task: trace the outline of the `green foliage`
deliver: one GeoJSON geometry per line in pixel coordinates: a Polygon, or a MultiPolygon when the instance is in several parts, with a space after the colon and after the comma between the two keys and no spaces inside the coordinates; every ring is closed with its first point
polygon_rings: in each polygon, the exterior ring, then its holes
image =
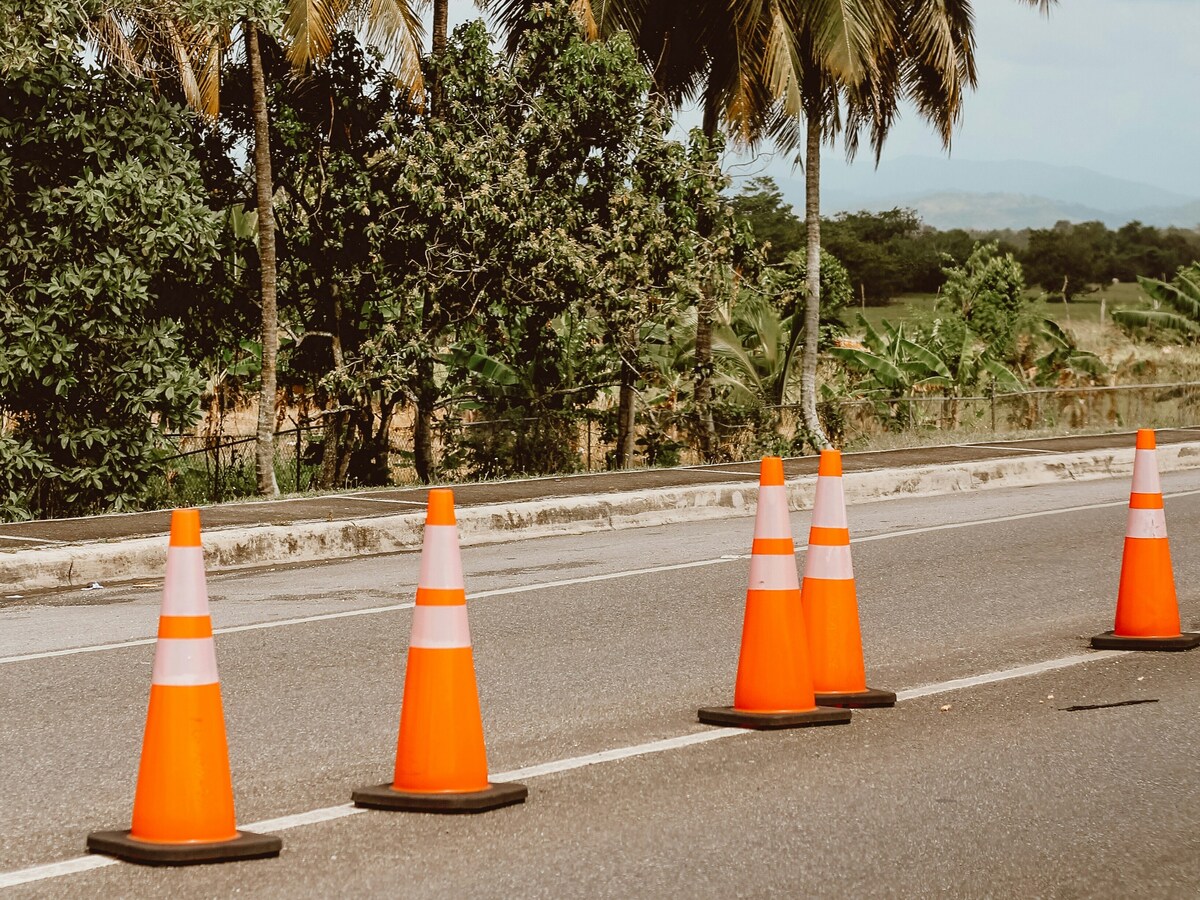
{"type": "Polygon", "coordinates": [[[179,110],[121,81],[95,77],[70,58],[0,77],[0,329],[0,409],[5,435],[0,442],[0,501],[11,515],[25,511],[41,515],[131,508],[145,495],[146,479],[167,451],[164,432],[189,425],[195,418],[200,382],[186,355],[174,296],[204,272],[214,255],[220,220],[203,205],[197,167],[179,136],[184,130],[179,110]]]}
{"type": "Polygon", "coordinates": [[[987,344],[990,354],[996,359],[1011,359],[1014,355],[1016,334],[1030,303],[1024,295],[1024,278],[1021,265],[1012,254],[1000,252],[997,244],[977,244],[964,264],[945,268],[946,280],[943,291],[951,312],[949,327],[955,322],[974,333],[987,344]]]}
{"type": "MultiPolygon", "coordinates": [[[[840,313],[853,303],[854,296],[849,274],[845,266],[831,252],[821,249],[820,278],[821,317],[824,322],[836,321],[840,313]]],[[[807,289],[807,259],[804,250],[790,253],[780,266],[775,269],[770,288],[775,295],[777,304],[784,315],[791,316],[802,310],[807,289]]]]}
{"type": "Polygon", "coordinates": [[[1157,333],[1166,332],[1173,337],[1182,338],[1192,343],[1200,341],[1200,263],[1180,268],[1171,282],[1139,276],[1138,280],[1142,288],[1153,301],[1156,308],[1149,310],[1114,310],[1111,314],[1114,321],[1131,331],[1157,333]]]}
{"type": "MultiPolygon", "coordinates": [[[[774,179],[762,175],[750,180],[732,200],[734,214],[748,225],[762,251],[767,264],[774,265],[781,263],[790,255],[798,252],[803,254],[806,243],[806,231],[804,221],[785,200],[774,179]]],[[[825,296],[823,291],[822,304],[825,296]]]]}

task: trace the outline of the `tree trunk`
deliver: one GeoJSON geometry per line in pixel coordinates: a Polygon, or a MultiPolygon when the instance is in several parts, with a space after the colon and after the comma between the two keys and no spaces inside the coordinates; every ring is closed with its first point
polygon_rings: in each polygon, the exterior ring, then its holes
{"type": "Polygon", "coordinates": [[[433,21],[431,49],[435,64],[430,94],[430,113],[432,118],[442,118],[444,103],[440,65],[448,44],[448,8],[449,0],[434,0],[433,9],[433,21]]]}
{"type": "MultiPolygon", "coordinates": [[[[335,395],[331,399],[337,411],[325,415],[323,421],[323,444],[321,465],[316,485],[323,489],[332,489],[338,486],[337,477],[341,456],[343,452],[343,436],[348,415],[342,408],[345,404],[343,396],[335,395]]],[[[342,315],[342,306],[339,294],[335,291],[332,296],[331,353],[334,370],[340,369],[344,363],[344,353],[341,337],[342,315]]]]}
{"type": "MultiPolygon", "coordinates": [[[[697,316],[695,346],[694,404],[698,427],[699,452],[704,462],[715,462],[716,434],[712,411],[712,322],[715,303],[715,283],[703,287],[697,299],[697,316]]],[[[716,135],[718,126],[717,109],[714,97],[706,98],[703,122],[703,134],[710,140],[716,135]]],[[[713,224],[702,218],[697,224],[701,237],[706,238],[711,234],[713,224]]]]}
{"type": "Polygon", "coordinates": [[[625,469],[631,467],[635,438],[636,408],[636,395],[635,386],[637,372],[629,360],[637,355],[636,343],[632,348],[628,346],[624,349],[621,367],[621,378],[617,422],[617,437],[613,465],[613,469],[625,469]]]}
{"type": "Polygon", "coordinates": [[[801,392],[802,419],[810,441],[818,449],[828,448],[830,443],[821,426],[816,407],[816,377],[820,315],[820,181],[821,119],[819,115],[809,114],[807,124],[807,141],[805,165],[807,250],[806,263],[807,284],[804,321],[805,335],[802,361],[801,392]]]}
{"type": "Polygon", "coordinates": [[[431,355],[423,355],[416,365],[418,382],[414,428],[414,464],[418,479],[423,483],[430,483],[434,473],[432,445],[432,421],[436,397],[434,382],[434,362],[431,355]]]}
{"type": "Polygon", "coordinates": [[[275,226],[272,197],[273,193],[265,83],[256,24],[245,22],[247,53],[252,81],[255,171],[259,249],[261,275],[262,347],[261,383],[256,440],[256,466],[258,491],[261,496],[276,496],[279,492],[274,470],[274,437],[276,402],[276,363],[278,344],[278,320],[277,315],[275,226]]]}
{"type": "MultiPolygon", "coordinates": [[[[420,359],[417,364],[417,377],[418,383],[414,423],[414,465],[419,480],[426,484],[433,478],[434,470],[432,445],[433,415],[437,397],[434,381],[434,360],[430,357],[420,359]]],[[[435,63],[430,91],[430,118],[439,119],[443,114],[443,102],[442,79],[439,67],[448,45],[448,0],[434,0],[431,51],[435,63]]],[[[432,340],[435,336],[428,328],[433,311],[432,297],[427,292],[423,302],[422,324],[432,340]]]]}

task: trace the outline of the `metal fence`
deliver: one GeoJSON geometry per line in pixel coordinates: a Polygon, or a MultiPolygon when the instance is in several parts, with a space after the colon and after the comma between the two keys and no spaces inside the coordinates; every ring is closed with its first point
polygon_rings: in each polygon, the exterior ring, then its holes
{"type": "MultiPolygon", "coordinates": [[[[1058,431],[1135,427],[1177,427],[1200,422],[1200,381],[1127,385],[1047,388],[954,397],[938,394],[851,397],[822,402],[819,410],[832,439],[843,447],[863,446],[891,435],[909,439],[919,434],[944,434],[947,442],[1034,431],[1058,431]]],[[[255,436],[219,433],[174,435],[177,453],[168,460],[168,491],[177,502],[215,502],[255,494],[255,436]]],[[[277,431],[275,443],[276,478],[284,492],[303,492],[314,488],[320,470],[323,429],[319,423],[277,431]]],[[[726,456],[751,456],[763,447],[764,430],[784,445],[801,433],[800,409],[796,404],[761,408],[767,414],[720,420],[718,430],[726,456]]],[[[569,424],[559,431],[570,446],[570,471],[600,471],[609,467],[614,410],[590,409],[573,412],[569,424]]],[[[633,466],[701,462],[682,418],[672,418],[670,428],[640,428],[633,466]]],[[[438,423],[444,442],[438,453],[481,428],[512,435],[540,421],[533,417],[497,419],[449,418],[438,423]]],[[[392,430],[392,481],[402,483],[416,481],[411,465],[411,428],[402,424],[392,430]]]]}

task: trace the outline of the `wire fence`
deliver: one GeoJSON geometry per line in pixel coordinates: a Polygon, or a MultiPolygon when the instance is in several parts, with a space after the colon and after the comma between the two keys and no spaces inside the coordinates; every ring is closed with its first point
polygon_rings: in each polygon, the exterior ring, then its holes
{"type": "MultiPolygon", "coordinates": [[[[1147,384],[1051,388],[957,396],[938,394],[848,397],[822,401],[818,410],[832,441],[850,448],[888,440],[887,436],[944,435],[947,442],[1048,430],[1058,432],[1130,427],[1180,427],[1200,422],[1200,381],[1147,384]]],[[[492,474],[479,463],[488,453],[505,454],[520,440],[562,443],[556,471],[601,471],[610,467],[615,452],[615,409],[573,410],[556,421],[530,416],[496,418],[446,417],[437,424],[441,440],[434,446],[444,475],[492,474]]],[[[212,432],[171,436],[177,450],[167,461],[167,491],[176,503],[216,502],[256,494],[255,435],[212,432]]],[[[786,453],[789,444],[797,451],[803,434],[799,405],[787,404],[717,417],[718,433],[725,457],[748,458],[763,450],[769,438],[786,453]]],[[[640,415],[631,465],[645,467],[701,462],[690,425],[682,414],[650,410],[640,415]]],[[[274,444],[276,478],[281,491],[301,493],[318,487],[325,441],[324,425],[319,421],[277,431],[274,444]]],[[[390,432],[387,482],[414,483],[410,423],[400,422],[390,432]]],[[[339,487],[366,483],[351,473],[339,487]]]]}

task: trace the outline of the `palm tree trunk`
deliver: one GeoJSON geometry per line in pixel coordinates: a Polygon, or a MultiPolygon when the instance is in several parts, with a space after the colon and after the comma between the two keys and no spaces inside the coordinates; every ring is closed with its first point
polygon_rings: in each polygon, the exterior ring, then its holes
{"type": "Polygon", "coordinates": [[[276,496],[279,492],[274,470],[274,437],[276,397],[276,369],[278,342],[278,320],[277,316],[275,224],[272,199],[273,189],[269,143],[269,123],[266,105],[266,90],[256,24],[247,21],[245,25],[247,53],[251,74],[253,103],[255,175],[257,199],[257,215],[261,277],[262,343],[261,387],[256,438],[256,468],[259,495],[276,496]]]}
{"type": "MultiPolygon", "coordinates": [[[[703,285],[697,300],[697,315],[695,345],[694,405],[698,428],[699,451],[703,462],[715,462],[716,434],[712,410],[712,323],[715,306],[716,284],[703,285]]],[[[706,97],[703,124],[703,134],[710,140],[716,136],[718,126],[717,109],[714,96],[706,97]]],[[[697,224],[700,235],[706,239],[711,233],[712,224],[702,217],[697,224]]]]}
{"type": "MultiPolygon", "coordinates": [[[[436,386],[434,382],[434,360],[423,357],[417,362],[417,378],[416,405],[414,417],[414,465],[419,481],[427,484],[434,476],[434,466],[432,442],[433,416],[437,398],[436,386]]],[[[443,100],[442,79],[439,67],[448,45],[448,0],[434,0],[431,51],[435,64],[431,86],[429,110],[431,118],[438,119],[443,115],[443,100]]],[[[432,296],[427,292],[423,301],[423,324],[427,329],[434,310],[432,296]]]]}
{"type": "Polygon", "coordinates": [[[822,132],[821,116],[810,113],[807,119],[807,142],[805,164],[807,252],[806,259],[807,288],[806,293],[804,327],[805,331],[801,380],[801,407],[803,423],[812,444],[819,449],[830,447],[830,443],[821,426],[816,407],[816,377],[820,313],[820,160],[822,132]]]}
{"type": "MultiPolygon", "coordinates": [[[[436,63],[440,63],[448,44],[448,10],[449,0],[434,0],[433,9],[433,24],[431,42],[432,55],[436,63]]],[[[442,80],[440,67],[435,67],[432,80],[430,96],[430,105],[431,117],[440,118],[443,112],[443,99],[442,80]]]]}

